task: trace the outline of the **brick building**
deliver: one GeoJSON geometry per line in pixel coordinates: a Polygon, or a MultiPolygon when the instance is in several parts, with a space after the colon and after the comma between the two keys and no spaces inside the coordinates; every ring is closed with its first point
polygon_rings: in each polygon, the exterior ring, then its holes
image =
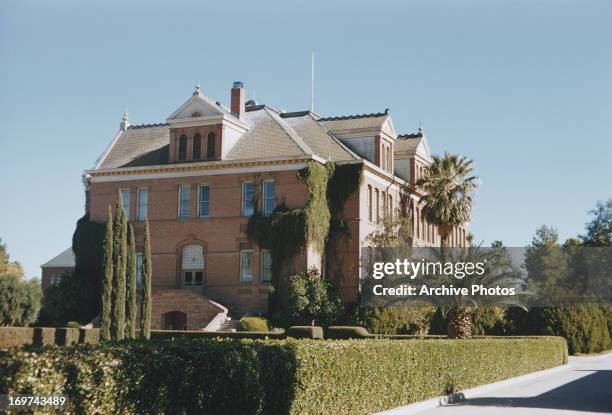
{"type": "MultiPolygon", "coordinates": [[[[344,302],[353,302],[358,294],[360,249],[384,212],[398,209],[401,201],[414,219],[414,245],[437,245],[440,239],[434,227],[423,221],[417,205],[419,196],[411,184],[422,175],[431,158],[424,134],[397,135],[388,111],[374,114],[331,117],[323,117],[309,111],[285,112],[251,101],[245,102],[245,91],[242,83],[236,82],[231,90],[231,109],[203,95],[197,85],[192,96],[161,124],[131,126],[125,113],[118,133],[92,169],[85,172],[84,178],[87,188],[87,206],[91,220],[104,222],[108,208],[121,195],[124,209],[135,230],[137,251],[142,252],[143,219],[148,218],[150,224],[153,271],[153,328],[215,328],[207,322],[217,315],[222,317],[229,307],[238,313],[266,311],[271,274],[271,254],[248,240],[245,230],[249,217],[256,210],[268,215],[280,201],[290,208],[304,206],[308,197],[306,186],[296,173],[310,162],[360,163],[364,168],[364,183],[346,202],[343,213],[352,237],[337,250],[343,269],[343,279],[339,283],[344,302]]],[[[298,272],[311,267],[321,268],[321,253],[309,246],[291,260],[288,272],[298,272]]],[[[454,244],[465,244],[465,229],[456,229],[453,234],[454,244]]]]}
{"type": "Polygon", "coordinates": [[[65,274],[74,272],[75,266],[75,256],[71,248],[68,248],[41,266],[41,285],[43,290],[55,285],[59,284],[62,278],[65,274]]]}

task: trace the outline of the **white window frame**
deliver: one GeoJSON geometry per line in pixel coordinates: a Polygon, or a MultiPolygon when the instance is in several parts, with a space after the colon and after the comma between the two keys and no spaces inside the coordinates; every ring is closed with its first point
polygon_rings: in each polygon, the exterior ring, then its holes
{"type": "Polygon", "coordinates": [[[191,218],[191,185],[181,185],[179,186],[178,197],[178,219],[181,220],[186,220],[191,218]],[[182,216],[182,195],[184,187],[189,189],[189,193],[188,210],[187,216],[182,216]]]}
{"type": "Polygon", "coordinates": [[[242,216],[246,216],[248,217],[255,213],[255,209],[254,200],[252,200],[251,199],[253,213],[249,214],[246,214],[246,186],[248,185],[252,185],[253,187],[253,199],[254,199],[255,193],[255,183],[253,182],[243,182],[242,185],[241,210],[241,214],[242,216]]]}
{"type": "Polygon", "coordinates": [[[197,198],[197,214],[198,218],[203,218],[203,219],[211,217],[210,216],[210,202],[211,190],[210,185],[206,184],[200,184],[198,185],[197,198]],[[208,190],[208,202],[207,200],[208,208],[207,207],[208,212],[207,215],[201,215],[201,212],[200,208],[202,200],[201,199],[201,188],[202,188],[207,186],[208,190]]]}
{"type": "Polygon", "coordinates": [[[262,186],[262,212],[263,216],[270,216],[276,207],[276,185],[275,180],[271,179],[267,179],[269,180],[264,180],[262,186]],[[274,207],[271,212],[266,212],[266,184],[271,182],[274,186],[274,207]]]}
{"type": "Polygon", "coordinates": [[[149,190],[146,186],[142,188],[138,188],[136,194],[137,192],[137,203],[136,220],[139,222],[145,221],[148,217],[148,202],[149,190]],[[141,204],[142,198],[141,193],[146,190],[147,198],[146,196],[145,212],[144,217],[141,213],[141,204]]]}
{"type": "Polygon", "coordinates": [[[260,282],[263,283],[270,283],[272,280],[272,262],[271,251],[267,249],[263,249],[261,250],[260,259],[260,282]],[[266,254],[270,255],[270,278],[266,280],[265,278],[264,280],[264,254],[266,254]]]}
{"type": "Polygon", "coordinates": [[[244,250],[240,250],[240,276],[239,274],[241,284],[251,284],[253,281],[253,250],[251,249],[242,249],[244,250]],[[245,280],[243,270],[244,254],[250,254],[251,258],[250,280],[245,280]]]}

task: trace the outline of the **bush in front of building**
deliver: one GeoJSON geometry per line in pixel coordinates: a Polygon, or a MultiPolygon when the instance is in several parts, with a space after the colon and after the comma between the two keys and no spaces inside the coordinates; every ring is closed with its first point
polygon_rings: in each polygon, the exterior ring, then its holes
{"type": "Polygon", "coordinates": [[[256,332],[266,332],[270,331],[270,327],[266,318],[257,316],[251,316],[247,317],[243,317],[239,322],[239,331],[256,332]]]}
{"type": "Polygon", "coordinates": [[[329,279],[321,277],[319,273],[314,268],[308,271],[297,275],[290,276],[287,291],[286,310],[283,314],[284,321],[278,322],[280,326],[286,327],[291,326],[310,325],[314,324],[318,326],[327,326],[341,321],[344,315],[344,309],[339,295],[329,279]]]}
{"type": "Polygon", "coordinates": [[[531,338],[452,340],[415,340],[403,341],[376,339],[321,341],[309,340],[242,340],[176,339],[172,341],[127,341],[90,346],[37,348],[0,350],[0,393],[66,394],[70,396],[69,413],[195,413],[218,414],[299,414],[310,413],[365,414],[392,408],[462,389],[560,365],[567,361],[566,341],[556,337],[531,338]]]}
{"type": "Polygon", "coordinates": [[[527,334],[532,335],[554,335],[564,337],[568,343],[568,349],[571,354],[580,353],[597,353],[608,349],[612,347],[608,325],[608,318],[606,314],[606,309],[597,305],[574,305],[572,306],[533,308],[526,312],[519,309],[511,309],[509,314],[514,327],[514,333],[521,335],[527,334]]]}
{"type": "Polygon", "coordinates": [[[413,334],[418,335],[424,335],[428,334],[430,321],[435,311],[435,307],[425,307],[373,306],[364,308],[357,310],[355,319],[357,324],[364,327],[371,333],[383,335],[413,334]]]}

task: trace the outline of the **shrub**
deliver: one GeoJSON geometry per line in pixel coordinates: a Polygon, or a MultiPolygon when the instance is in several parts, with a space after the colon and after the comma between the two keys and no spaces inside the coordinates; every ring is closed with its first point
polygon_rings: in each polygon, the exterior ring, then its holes
{"type": "Polygon", "coordinates": [[[0,350],[0,394],[65,394],[70,396],[68,413],[190,413],[223,414],[366,414],[396,407],[469,387],[560,365],[566,355],[565,340],[558,338],[517,339],[425,340],[394,341],[377,339],[325,341],[299,340],[222,340],[128,341],[91,346],[0,350]]]}
{"type": "Polygon", "coordinates": [[[435,311],[434,307],[400,307],[396,306],[382,307],[377,306],[360,309],[356,318],[357,323],[366,328],[372,333],[385,335],[408,334],[426,335],[429,330],[429,323],[435,311]]]}
{"type": "Polygon", "coordinates": [[[270,331],[269,327],[268,322],[264,317],[245,317],[240,320],[239,325],[239,331],[260,332],[266,332],[270,331]]]}
{"type": "Polygon", "coordinates": [[[607,318],[601,307],[592,305],[533,308],[527,313],[520,310],[511,310],[510,314],[514,325],[516,334],[555,335],[566,338],[570,354],[581,353],[591,353],[603,351],[611,347],[611,342],[607,318]]]}
{"type": "Polygon", "coordinates": [[[318,339],[324,339],[323,331],[322,327],[316,326],[292,326],[287,329],[287,337],[297,338],[318,339]]]}
{"type": "Polygon", "coordinates": [[[350,339],[367,338],[371,336],[367,329],[362,327],[356,326],[329,326],[326,331],[326,339],[350,339]]]}
{"type": "Polygon", "coordinates": [[[321,277],[315,269],[301,274],[290,277],[289,281],[287,299],[287,310],[288,320],[287,325],[308,325],[314,322],[319,325],[326,326],[334,323],[340,320],[343,314],[343,308],[340,297],[329,280],[321,277]]]}
{"type": "Polygon", "coordinates": [[[81,328],[81,324],[77,321],[70,321],[66,323],[66,327],[73,328],[81,328]]]}
{"type": "Polygon", "coordinates": [[[505,308],[501,306],[483,306],[475,309],[472,314],[472,330],[475,335],[500,335],[505,333],[506,331],[505,308]]]}

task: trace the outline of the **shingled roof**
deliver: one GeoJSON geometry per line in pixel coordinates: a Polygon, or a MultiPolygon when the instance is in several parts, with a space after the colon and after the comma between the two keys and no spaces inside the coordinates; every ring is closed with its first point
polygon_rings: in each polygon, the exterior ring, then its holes
{"type": "MultiPolygon", "coordinates": [[[[244,114],[244,122],[250,126],[249,130],[242,136],[225,157],[229,160],[236,160],[293,156],[316,155],[326,160],[337,161],[355,160],[360,158],[337,139],[330,132],[341,126],[340,130],[380,126],[389,115],[382,113],[326,118],[322,118],[309,111],[303,111],[288,113],[280,112],[264,105],[249,106],[244,114]]],[[[118,135],[100,159],[95,168],[100,169],[160,165],[169,164],[169,144],[170,136],[168,124],[162,123],[130,126],[118,135]]]]}

